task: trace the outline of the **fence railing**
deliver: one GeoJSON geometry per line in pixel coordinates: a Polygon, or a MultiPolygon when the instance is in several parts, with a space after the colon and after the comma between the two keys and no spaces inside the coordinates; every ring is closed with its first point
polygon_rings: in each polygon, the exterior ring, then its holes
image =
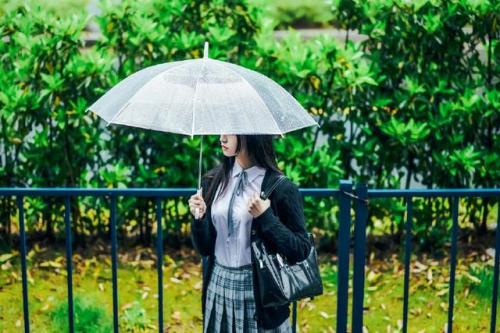
{"type": "MultiPolygon", "coordinates": [[[[452,333],[456,261],[457,257],[458,213],[459,198],[486,197],[494,197],[500,199],[500,189],[446,189],[386,190],[376,189],[368,190],[366,184],[357,184],[354,189],[352,181],[342,180],[339,189],[324,188],[300,189],[302,196],[323,197],[336,197],[339,201],[339,207],[337,301],[337,311],[336,332],[347,332],[348,304],[349,265],[351,217],[351,210],[353,202],[355,212],[353,246],[353,261],[352,332],[363,332],[363,309],[366,241],[366,226],[369,200],[373,198],[406,198],[406,203],[404,278],[402,321],[402,330],[406,333],[408,329],[408,312],[412,219],[412,199],[416,197],[448,197],[452,199],[452,208],[451,249],[447,330],[452,333]]],[[[72,266],[72,247],[70,209],[70,198],[83,196],[110,197],[111,259],[112,271],[113,327],[115,333],[119,331],[117,267],[116,203],[117,197],[150,197],[155,198],[157,230],[162,231],[162,200],[170,197],[189,196],[195,193],[195,188],[155,189],[94,189],[72,188],[0,188],[0,196],[16,196],[19,216],[24,332],[30,332],[30,318],[29,314],[26,253],[26,232],[23,203],[24,197],[48,196],[65,198],[65,226],[68,314],[69,332],[74,333],[74,320],[72,266]]],[[[500,214],[497,214],[497,224],[495,236],[495,252],[490,327],[490,333],[496,332],[496,324],[500,247],[500,214]]],[[[156,244],[158,285],[158,331],[163,333],[163,239],[162,232],[157,232],[156,244]]],[[[292,314],[296,316],[296,307],[292,314]]]]}

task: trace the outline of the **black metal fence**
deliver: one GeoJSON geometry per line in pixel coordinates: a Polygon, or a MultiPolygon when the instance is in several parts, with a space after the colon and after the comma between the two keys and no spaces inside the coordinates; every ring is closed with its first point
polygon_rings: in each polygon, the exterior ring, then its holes
{"type": "MultiPolygon", "coordinates": [[[[370,198],[393,198],[402,197],[406,198],[405,248],[403,310],[402,313],[403,333],[408,331],[408,312],[412,219],[412,199],[416,197],[448,197],[452,199],[452,217],[448,317],[448,331],[452,333],[456,260],[457,253],[458,215],[459,198],[484,197],[494,197],[500,199],[500,189],[454,189],[382,190],[376,189],[368,190],[366,184],[358,184],[354,189],[351,181],[343,180],[339,189],[322,188],[310,189],[299,189],[303,196],[322,197],[336,197],[339,201],[339,216],[338,245],[337,312],[336,332],[347,332],[348,304],[349,257],[351,242],[351,209],[354,201],[355,217],[354,221],[353,258],[352,332],[363,332],[363,310],[366,237],[366,225],[368,214],[368,206],[370,198]]],[[[26,231],[24,219],[23,198],[29,196],[46,196],[63,197],[65,201],[65,226],[68,312],[69,332],[74,333],[73,281],[71,224],[70,213],[70,198],[85,196],[106,196],[110,198],[111,257],[112,271],[113,324],[114,332],[119,331],[118,302],[117,261],[116,208],[116,197],[155,197],[156,208],[157,230],[162,230],[162,199],[181,196],[191,196],[196,190],[192,188],[160,189],[93,189],[71,188],[0,188],[0,196],[16,196],[19,215],[24,331],[30,333],[26,255],[26,231]]],[[[490,328],[490,332],[494,333],[496,328],[496,320],[498,289],[500,238],[500,214],[498,214],[495,238],[495,253],[490,328]]],[[[158,330],[163,333],[163,233],[158,231],[156,247],[157,256],[158,294],[158,330]]]]}

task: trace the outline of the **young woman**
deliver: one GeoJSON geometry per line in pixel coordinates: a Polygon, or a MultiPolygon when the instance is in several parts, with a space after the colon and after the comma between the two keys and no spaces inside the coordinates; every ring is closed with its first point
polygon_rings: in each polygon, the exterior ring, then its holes
{"type": "Polygon", "coordinates": [[[202,195],[192,195],[188,201],[193,218],[198,207],[200,216],[192,220],[191,231],[193,244],[202,257],[203,278],[202,299],[203,324],[204,332],[292,332],[289,317],[290,311],[288,305],[263,308],[259,298],[259,287],[255,278],[250,247],[251,241],[254,237],[260,237],[271,250],[281,252],[290,263],[303,260],[307,257],[310,247],[305,227],[302,197],[296,185],[288,179],[280,183],[266,200],[260,199],[260,193],[273,184],[282,172],[277,167],[271,135],[221,135],[219,140],[224,155],[220,164],[202,177],[202,195]]]}

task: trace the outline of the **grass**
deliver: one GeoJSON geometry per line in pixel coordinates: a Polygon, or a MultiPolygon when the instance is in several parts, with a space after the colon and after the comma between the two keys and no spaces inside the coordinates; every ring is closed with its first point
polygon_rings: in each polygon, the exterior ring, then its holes
{"type": "MultiPolygon", "coordinates": [[[[157,277],[152,249],[139,249],[129,253],[121,252],[118,275],[120,332],[155,332],[157,328],[157,277]]],[[[29,294],[31,330],[35,332],[64,332],[67,324],[66,289],[66,279],[63,252],[39,249],[31,252],[29,267],[29,294]]],[[[409,315],[409,332],[440,332],[447,321],[447,317],[449,262],[414,257],[412,261],[410,286],[409,315]]],[[[166,255],[164,271],[164,307],[165,330],[171,332],[192,332],[201,330],[201,266],[191,252],[191,257],[173,259],[166,255]]],[[[364,322],[369,332],[400,332],[403,303],[403,266],[394,254],[384,260],[370,260],[367,269],[365,283],[365,309],[364,322]]],[[[460,258],[457,267],[454,326],[454,332],[486,332],[489,327],[492,278],[491,259],[482,261],[475,258],[460,258]]],[[[73,276],[76,315],[80,324],[88,323],[88,327],[97,322],[108,331],[112,321],[112,293],[110,261],[108,254],[93,255],[85,258],[75,253],[73,260],[75,269],[73,276]]],[[[334,332],[336,320],[336,293],[337,275],[335,261],[323,255],[321,268],[325,290],[325,294],[312,300],[302,300],[299,304],[298,318],[301,332],[334,332]]],[[[18,260],[16,256],[0,264],[0,332],[19,332],[22,328],[22,295],[18,260]]],[[[352,285],[349,292],[352,297],[352,285]]],[[[87,331],[100,332],[96,329],[87,331]]]]}
{"type": "MultiPolygon", "coordinates": [[[[79,296],[74,299],[74,327],[76,332],[87,333],[106,333],[112,331],[112,323],[111,319],[99,305],[94,303],[90,298],[79,296]]],[[[59,332],[66,332],[69,330],[68,319],[68,309],[66,301],[59,301],[58,305],[53,310],[49,311],[49,316],[53,328],[59,332]]]]}
{"type": "MultiPolygon", "coordinates": [[[[157,327],[157,273],[150,258],[140,259],[120,264],[118,273],[120,330],[126,332],[155,331],[157,327]]],[[[185,263],[180,259],[177,263],[171,262],[164,268],[164,308],[165,328],[169,327],[176,332],[191,332],[201,327],[201,307],[199,303],[201,295],[200,266],[193,263],[185,263]]],[[[59,332],[58,325],[54,325],[52,313],[57,310],[62,302],[66,303],[67,294],[66,274],[63,254],[56,252],[40,261],[33,259],[34,266],[29,264],[29,288],[30,327],[33,332],[59,332]]],[[[73,291],[75,298],[82,297],[104,312],[108,318],[112,318],[112,296],[111,267],[109,258],[105,257],[82,258],[76,253],[73,258],[74,265],[73,280],[73,291]]],[[[18,332],[22,324],[22,291],[20,281],[20,267],[17,262],[12,262],[12,268],[0,270],[0,328],[0,332],[18,332]]],[[[127,254],[121,255],[122,261],[127,254]]]]}

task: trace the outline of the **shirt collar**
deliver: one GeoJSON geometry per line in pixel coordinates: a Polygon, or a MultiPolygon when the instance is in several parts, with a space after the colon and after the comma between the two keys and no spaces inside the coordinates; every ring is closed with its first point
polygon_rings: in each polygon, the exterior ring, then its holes
{"type": "MultiPolygon", "coordinates": [[[[246,169],[248,182],[252,182],[257,176],[261,175],[265,175],[266,169],[261,167],[257,165],[255,165],[251,167],[246,169]]],[[[232,172],[232,176],[235,178],[238,176],[243,169],[242,168],[239,164],[237,160],[235,158],[235,162],[233,166],[232,172]]]]}

